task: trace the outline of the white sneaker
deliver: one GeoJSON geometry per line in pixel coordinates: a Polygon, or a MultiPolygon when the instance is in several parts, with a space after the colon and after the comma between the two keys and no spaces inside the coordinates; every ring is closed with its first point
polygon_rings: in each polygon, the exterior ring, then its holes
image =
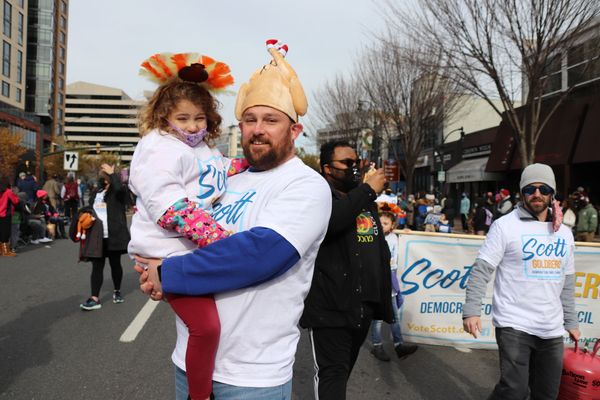
{"type": "Polygon", "coordinates": [[[53,241],[52,239],[45,237],[38,240],[40,241],[38,242],[43,243],[48,243],[53,241]]]}
{"type": "Polygon", "coordinates": [[[33,239],[29,242],[32,244],[36,245],[40,243],[40,240],[36,239],[33,239]]]}

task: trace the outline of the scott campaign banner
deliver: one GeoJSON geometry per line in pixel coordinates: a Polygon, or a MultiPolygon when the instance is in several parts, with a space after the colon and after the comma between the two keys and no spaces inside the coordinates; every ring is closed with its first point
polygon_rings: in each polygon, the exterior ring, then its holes
{"type": "MultiPolygon", "coordinates": [[[[491,318],[494,275],[488,285],[486,294],[483,300],[481,313],[482,329],[478,339],[464,332],[462,324],[462,309],[465,299],[465,291],[472,267],[484,238],[480,236],[412,232],[398,234],[398,278],[405,301],[400,313],[402,333],[406,340],[411,342],[473,348],[496,348],[495,333],[491,318]]],[[[594,340],[600,336],[600,271],[598,267],[600,263],[600,245],[586,244],[578,242],[575,249],[575,266],[576,270],[575,301],[583,340],[594,340]]]]}

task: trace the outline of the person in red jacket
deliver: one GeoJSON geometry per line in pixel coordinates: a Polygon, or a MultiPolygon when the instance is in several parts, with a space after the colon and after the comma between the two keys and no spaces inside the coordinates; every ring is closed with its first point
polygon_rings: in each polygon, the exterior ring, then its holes
{"type": "Polygon", "coordinates": [[[13,257],[17,255],[11,250],[9,242],[10,240],[12,215],[14,211],[14,206],[19,203],[19,199],[12,190],[9,181],[8,177],[2,177],[0,180],[0,256],[9,256],[13,257]]]}

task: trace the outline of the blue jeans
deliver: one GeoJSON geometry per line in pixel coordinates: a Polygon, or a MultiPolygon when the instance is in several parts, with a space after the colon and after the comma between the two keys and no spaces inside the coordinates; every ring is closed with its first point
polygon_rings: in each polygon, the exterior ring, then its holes
{"type": "MultiPolygon", "coordinates": [[[[394,343],[396,345],[402,344],[403,340],[400,327],[398,315],[399,311],[396,300],[396,296],[392,296],[392,301],[394,321],[391,325],[391,329],[394,343]]],[[[382,321],[380,320],[373,320],[371,323],[371,341],[373,345],[381,345],[382,343],[381,331],[382,321]]]]}
{"type": "MultiPolygon", "coordinates": [[[[292,396],[292,379],[286,383],[279,386],[262,388],[250,387],[239,387],[213,381],[213,394],[216,400],[291,400],[292,396]]],[[[186,374],[182,369],[175,367],[175,378],[176,400],[187,400],[188,396],[188,388],[186,374]]]]}

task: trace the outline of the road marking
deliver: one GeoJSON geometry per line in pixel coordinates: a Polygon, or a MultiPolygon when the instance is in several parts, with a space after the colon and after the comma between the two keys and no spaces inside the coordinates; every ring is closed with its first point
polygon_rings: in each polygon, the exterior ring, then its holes
{"type": "Polygon", "coordinates": [[[150,299],[147,302],[121,336],[119,340],[120,342],[124,342],[126,343],[134,341],[139,333],[142,329],[159,303],[159,301],[155,301],[150,299]]]}

